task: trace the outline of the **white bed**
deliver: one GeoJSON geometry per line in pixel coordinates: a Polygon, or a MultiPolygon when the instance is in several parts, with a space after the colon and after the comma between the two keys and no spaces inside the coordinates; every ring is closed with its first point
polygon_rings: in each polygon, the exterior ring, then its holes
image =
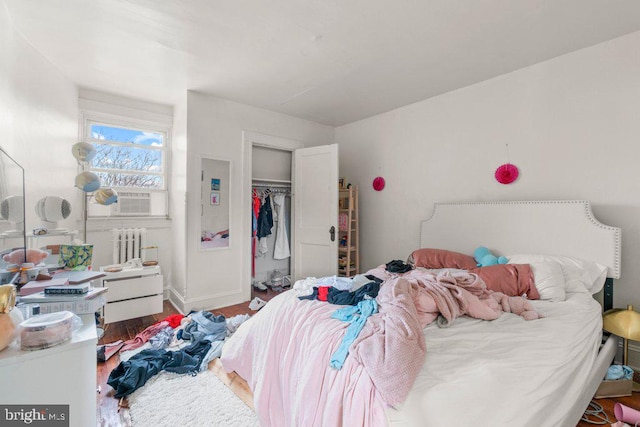
{"type": "MultiPolygon", "coordinates": [[[[427,350],[425,362],[406,400],[396,409],[386,408],[386,423],[376,419],[374,425],[409,426],[575,426],[594,393],[615,353],[615,340],[608,340],[601,350],[601,307],[587,290],[572,289],[563,302],[533,301],[534,306],[545,318],[528,321],[508,313],[493,322],[460,317],[448,328],[439,328],[435,322],[424,329],[427,350]]],[[[519,253],[559,255],[589,260],[604,265],[608,278],[618,278],[620,273],[620,229],[600,224],[593,216],[589,203],[584,201],[551,201],[547,202],[508,202],[436,204],[432,217],[423,223],[419,247],[439,248],[470,254],[479,246],[486,246],[499,254],[510,255],[519,253]]],[[[262,336],[270,331],[264,324],[274,324],[276,329],[287,327],[277,315],[284,313],[293,317],[295,310],[316,309],[310,305],[302,306],[289,295],[280,295],[273,306],[284,308],[261,311],[243,326],[223,351],[223,365],[234,366],[240,375],[245,375],[259,402],[268,402],[286,413],[288,401],[298,402],[295,395],[281,401],[275,390],[306,390],[301,378],[289,378],[291,366],[304,364],[312,348],[304,348],[305,336],[297,336],[294,328],[283,355],[294,365],[279,363],[281,359],[269,360],[269,354],[248,355],[241,350],[246,343],[258,353],[262,347],[251,347],[251,339],[242,343],[254,326],[262,336]],[[281,378],[270,373],[272,382],[261,381],[264,369],[281,370],[281,378]],[[274,395],[264,395],[266,389],[274,395]]],[[[317,409],[313,401],[305,401],[299,413],[314,411],[314,420],[336,420],[331,410],[317,409]]],[[[331,402],[336,411],[349,406],[352,399],[332,396],[330,389],[318,393],[323,402],[331,402]]],[[[326,372],[325,383],[341,375],[324,366],[315,366],[314,371],[326,372]]],[[[296,425],[296,415],[283,424],[271,416],[267,425],[296,425]]],[[[281,343],[264,352],[279,352],[281,343]]],[[[268,407],[256,404],[258,412],[268,407]]],[[[342,425],[350,425],[348,419],[342,419],[342,425]]],[[[301,323],[296,328],[303,331],[306,327],[301,323]]],[[[349,371],[361,374],[362,369],[349,371]]],[[[331,355],[332,349],[322,351],[331,355]]]]}
{"type": "Polygon", "coordinates": [[[408,398],[398,411],[389,409],[387,413],[390,426],[444,426],[453,425],[538,427],[543,426],[576,426],[577,419],[570,409],[583,390],[595,361],[601,336],[600,306],[589,294],[571,294],[565,302],[534,302],[536,309],[545,315],[544,319],[527,322],[515,316],[505,315],[491,322],[462,317],[451,327],[443,330],[433,323],[425,329],[427,352],[425,363],[408,398]]]}
{"type": "MultiPolygon", "coordinates": [[[[424,366],[407,400],[398,411],[387,411],[390,426],[448,425],[535,426],[575,426],[594,393],[614,355],[616,339],[609,340],[598,356],[602,333],[601,307],[589,293],[568,293],[565,302],[534,301],[534,306],[547,317],[531,322],[525,322],[513,316],[504,316],[495,321],[487,322],[466,318],[459,319],[452,329],[441,329],[433,324],[426,327],[427,354],[424,366]],[[516,328],[508,328],[509,323],[519,323],[516,328]]],[[[575,257],[594,261],[609,267],[608,277],[618,278],[620,274],[620,229],[604,225],[595,219],[587,201],[543,201],[538,202],[437,203],[431,218],[422,224],[420,247],[435,247],[471,254],[479,246],[487,246],[502,254],[534,253],[575,257]]]]}

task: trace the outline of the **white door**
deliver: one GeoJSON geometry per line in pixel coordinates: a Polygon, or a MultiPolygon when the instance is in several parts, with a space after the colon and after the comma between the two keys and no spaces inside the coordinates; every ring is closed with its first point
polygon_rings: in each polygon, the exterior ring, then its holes
{"type": "Polygon", "coordinates": [[[294,226],[293,240],[295,244],[295,249],[293,254],[294,274],[294,280],[307,277],[323,277],[337,274],[338,245],[337,238],[338,192],[338,149],[337,144],[323,146],[295,149],[293,158],[294,226]]]}

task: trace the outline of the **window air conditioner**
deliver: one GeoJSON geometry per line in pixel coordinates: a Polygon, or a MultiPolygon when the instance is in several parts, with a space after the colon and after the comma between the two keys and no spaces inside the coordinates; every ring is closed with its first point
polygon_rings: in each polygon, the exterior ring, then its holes
{"type": "Polygon", "coordinates": [[[150,192],[118,192],[118,201],[110,206],[112,210],[111,214],[115,216],[126,216],[147,215],[151,215],[151,196],[150,192]]]}

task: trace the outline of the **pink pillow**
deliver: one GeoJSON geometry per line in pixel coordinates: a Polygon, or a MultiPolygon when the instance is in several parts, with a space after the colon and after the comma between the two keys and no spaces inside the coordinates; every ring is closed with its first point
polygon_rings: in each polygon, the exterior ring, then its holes
{"type": "Polygon", "coordinates": [[[466,270],[476,268],[477,264],[473,256],[446,250],[427,248],[423,248],[414,251],[409,257],[407,261],[410,264],[416,267],[420,267],[432,269],[449,268],[463,269],[466,270]]]}
{"type": "Polygon", "coordinates": [[[469,269],[470,272],[477,274],[485,283],[489,290],[500,292],[508,296],[519,296],[526,294],[528,299],[533,300],[538,300],[540,296],[535,284],[534,276],[530,264],[500,264],[496,265],[469,269]]]}

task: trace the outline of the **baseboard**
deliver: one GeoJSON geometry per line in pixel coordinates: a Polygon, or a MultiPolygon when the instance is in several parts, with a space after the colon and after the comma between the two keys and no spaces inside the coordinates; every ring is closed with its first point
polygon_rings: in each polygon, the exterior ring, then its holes
{"type": "Polygon", "coordinates": [[[226,307],[244,302],[245,302],[242,292],[231,292],[227,293],[222,293],[185,300],[184,307],[185,312],[205,310],[211,310],[219,308],[226,307]]]}
{"type": "Polygon", "coordinates": [[[247,301],[246,297],[243,296],[242,290],[237,290],[207,295],[195,298],[184,298],[175,288],[169,288],[167,298],[170,303],[182,314],[189,313],[193,311],[207,310],[211,310],[241,303],[247,301]]]}
{"type": "Polygon", "coordinates": [[[188,313],[185,307],[185,301],[183,297],[177,291],[177,290],[172,287],[168,289],[168,294],[167,298],[170,303],[182,314],[188,313]]]}
{"type": "Polygon", "coordinates": [[[168,301],[180,314],[185,315],[185,312],[177,305],[175,303],[171,298],[167,298],[168,301]]]}

